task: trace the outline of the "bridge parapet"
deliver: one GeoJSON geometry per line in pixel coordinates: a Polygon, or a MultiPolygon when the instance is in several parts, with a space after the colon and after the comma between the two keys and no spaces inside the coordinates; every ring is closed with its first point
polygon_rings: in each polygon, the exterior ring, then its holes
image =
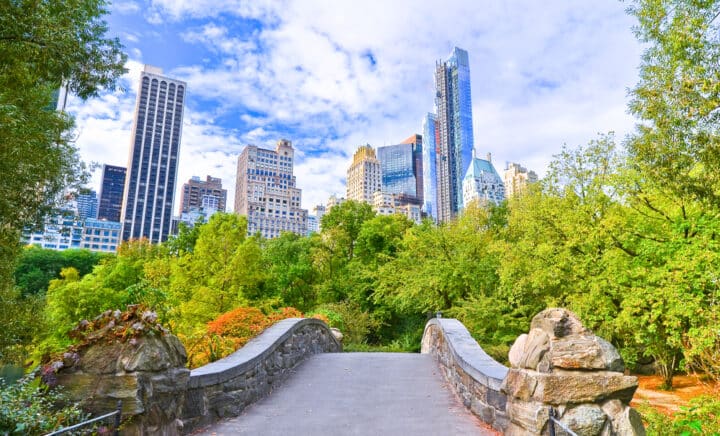
{"type": "Polygon", "coordinates": [[[422,340],[421,353],[432,354],[438,361],[446,379],[461,398],[464,405],[482,420],[501,432],[507,428],[509,421],[506,409],[506,396],[501,391],[502,384],[508,372],[508,368],[493,359],[476,342],[462,323],[455,319],[438,318],[429,320],[426,325],[422,340]]]}
{"type": "Polygon", "coordinates": [[[510,370],[486,354],[460,322],[454,319],[432,319],[426,325],[422,341],[422,352],[434,355],[438,361],[446,379],[461,398],[465,406],[481,419],[506,435],[549,435],[551,419],[583,435],[618,435],[645,436],[645,431],[640,416],[629,404],[637,387],[637,378],[624,375],[624,364],[619,354],[612,345],[585,328],[573,313],[564,309],[548,309],[533,317],[529,334],[519,336],[509,352],[510,370]]]}
{"type": "Polygon", "coordinates": [[[296,365],[311,355],[324,352],[337,352],[342,350],[342,346],[334,336],[326,324],[319,320],[310,318],[304,319],[293,318],[280,321],[249,342],[230,356],[191,371],[186,391],[183,418],[185,432],[220,419],[239,415],[245,407],[266,395],[280,382],[285,379],[296,365]]]}

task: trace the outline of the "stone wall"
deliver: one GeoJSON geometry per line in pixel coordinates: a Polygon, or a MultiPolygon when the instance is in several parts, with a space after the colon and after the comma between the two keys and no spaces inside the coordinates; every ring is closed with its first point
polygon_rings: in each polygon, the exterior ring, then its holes
{"type": "Polygon", "coordinates": [[[266,395],[288,376],[293,368],[310,355],[325,352],[339,352],[343,348],[325,323],[316,319],[300,319],[294,318],[283,320],[272,326],[232,355],[192,371],[187,386],[185,397],[183,419],[185,432],[220,419],[239,415],[245,407],[266,395]]]}
{"type": "Polygon", "coordinates": [[[509,423],[506,407],[506,395],[500,391],[502,384],[508,372],[508,368],[497,362],[484,352],[462,324],[457,319],[431,319],[426,325],[422,341],[421,352],[432,354],[438,361],[445,377],[470,411],[497,430],[504,432],[509,423]]]}
{"type": "Polygon", "coordinates": [[[511,368],[501,388],[507,396],[507,413],[511,421],[504,434],[511,435],[548,435],[549,415],[551,410],[559,420],[579,435],[644,435],[645,431],[640,416],[629,404],[637,387],[637,378],[624,375],[624,364],[617,350],[609,343],[585,328],[573,313],[564,309],[548,309],[533,317],[529,334],[524,334],[517,338],[509,353],[511,368]]]}
{"type": "Polygon", "coordinates": [[[174,436],[182,432],[181,416],[185,391],[190,371],[185,367],[186,359],[185,349],[176,336],[168,335],[142,337],[125,342],[100,342],[84,348],[77,353],[71,352],[65,353],[61,368],[53,381],[64,386],[67,393],[74,401],[83,401],[83,407],[94,416],[103,415],[116,409],[117,401],[121,401],[123,422],[121,429],[123,435],[151,435],[174,436]]]}

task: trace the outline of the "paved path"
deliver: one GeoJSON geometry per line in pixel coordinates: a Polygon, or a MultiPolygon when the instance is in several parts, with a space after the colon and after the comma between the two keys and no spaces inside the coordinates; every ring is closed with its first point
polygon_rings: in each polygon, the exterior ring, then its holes
{"type": "Polygon", "coordinates": [[[437,365],[429,355],[402,353],[328,353],[316,355],[303,362],[284,383],[267,397],[247,408],[242,415],[216,424],[198,433],[204,435],[427,435],[490,435],[495,434],[465,409],[446,384],[437,365]]]}

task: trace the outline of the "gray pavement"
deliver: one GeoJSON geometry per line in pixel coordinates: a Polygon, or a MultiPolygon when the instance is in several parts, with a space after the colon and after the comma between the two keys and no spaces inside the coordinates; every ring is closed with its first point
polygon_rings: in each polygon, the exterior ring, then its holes
{"type": "Polygon", "coordinates": [[[328,353],[313,356],[298,366],[293,374],[277,389],[267,397],[248,407],[241,416],[220,422],[197,433],[204,435],[457,435],[491,435],[496,434],[466,410],[445,382],[439,368],[429,355],[402,353],[328,353]]]}

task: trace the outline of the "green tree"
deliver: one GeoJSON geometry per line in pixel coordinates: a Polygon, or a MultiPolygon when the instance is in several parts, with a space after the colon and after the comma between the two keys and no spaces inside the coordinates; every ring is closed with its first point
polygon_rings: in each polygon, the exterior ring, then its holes
{"type": "Polygon", "coordinates": [[[637,255],[632,265],[633,288],[619,318],[620,326],[636,342],[642,353],[654,357],[668,388],[672,386],[672,376],[681,360],[687,362],[705,355],[705,351],[720,348],[720,338],[712,325],[720,312],[716,275],[718,247],[716,243],[720,212],[720,123],[720,36],[717,18],[720,13],[720,1],[663,0],[638,0],[627,9],[637,18],[636,35],[645,45],[638,83],[631,93],[630,111],[640,119],[635,134],[628,139],[630,162],[624,182],[627,202],[632,211],[631,234],[637,255]],[[694,339],[715,337],[715,341],[694,339]]]}
{"type": "Polygon", "coordinates": [[[369,204],[352,200],[347,200],[341,204],[331,208],[329,212],[324,215],[321,221],[321,225],[323,233],[329,232],[333,233],[333,238],[342,250],[348,262],[353,259],[354,253],[354,248],[363,223],[376,215],[369,204]]]}
{"type": "Polygon", "coordinates": [[[23,249],[17,263],[14,273],[15,283],[20,289],[23,296],[33,294],[44,295],[47,290],[50,280],[60,277],[60,269],[68,267],[74,267],[82,277],[90,272],[106,255],[89,251],[85,249],[72,249],[61,251],[46,249],[35,246],[30,246],[23,249]]]}
{"type": "Polygon", "coordinates": [[[170,286],[172,303],[174,310],[172,317],[180,332],[187,334],[193,334],[204,327],[205,323],[238,306],[245,305],[252,300],[260,300],[263,296],[263,288],[267,273],[263,267],[261,249],[257,239],[247,237],[247,218],[233,214],[219,213],[213,215],[207,223],[201,227],[193,252],[183,254],[173,266],[170,286]]]}
{"type": "Polygon", "coordinates": [[[165,243],[171,255],[181,256],[184,253],[192,253],[200,233],[200,229],[204,223],[204,220],[201,216],[196,223],[192,227],[181,221],[178,226],[178,232],[176,235],[172,235],[165,243]]]}
{"type": "Polygon", "coordinates": [[[629,110],[640,119],[636,134],[627,142],[635,164],[650,178],[663,183],[676,196],[703,199],[714,204],[720,203],[720,113],[716,110],[720,104],[720,38],[717,18],[720,13],[720,2],[713,0],[702,1],[684,0],[637,0],[630,5],[628,12],[637,18],[636,36],[645,45],[638,84],[631,92],[632,99],[629,110]]]}
{"type": "Polygon", "coordinates": [[[313,286],[316,280],[317,274],[313,266],[311,249],[313,244],[312,239],[292,233],[284,232],[277,238],[267,241],[263,251],[264,262],[268,265],[268,281],[266,286],[269,294],[280,296],[285,305],[294,307],[304,312],[315,306],[317,302],[316,291],[313,286]]]}
{"type": "Polygon", "coordinates": [[[111,88],[124,69],[125,56],[122,52],[118,40],[106,37],[107,26],[102,19],[106,12],[106,3],[101,0],[67,0],[29,1],[21,0],[0,3],[0,116],[0,172],[5,180],[0,186],[0,286],[6,297],[12,294],[7,288],[11,283],[15,260],[19,250],[20,233],[24,226],[40,221],[63,189],[79,181],[83,173],[70,130],[74,124],[69,116],[49,109],[53,92],[65,82],[71,91],[83,98],[95,95],[100,89],[111,88]]]}

